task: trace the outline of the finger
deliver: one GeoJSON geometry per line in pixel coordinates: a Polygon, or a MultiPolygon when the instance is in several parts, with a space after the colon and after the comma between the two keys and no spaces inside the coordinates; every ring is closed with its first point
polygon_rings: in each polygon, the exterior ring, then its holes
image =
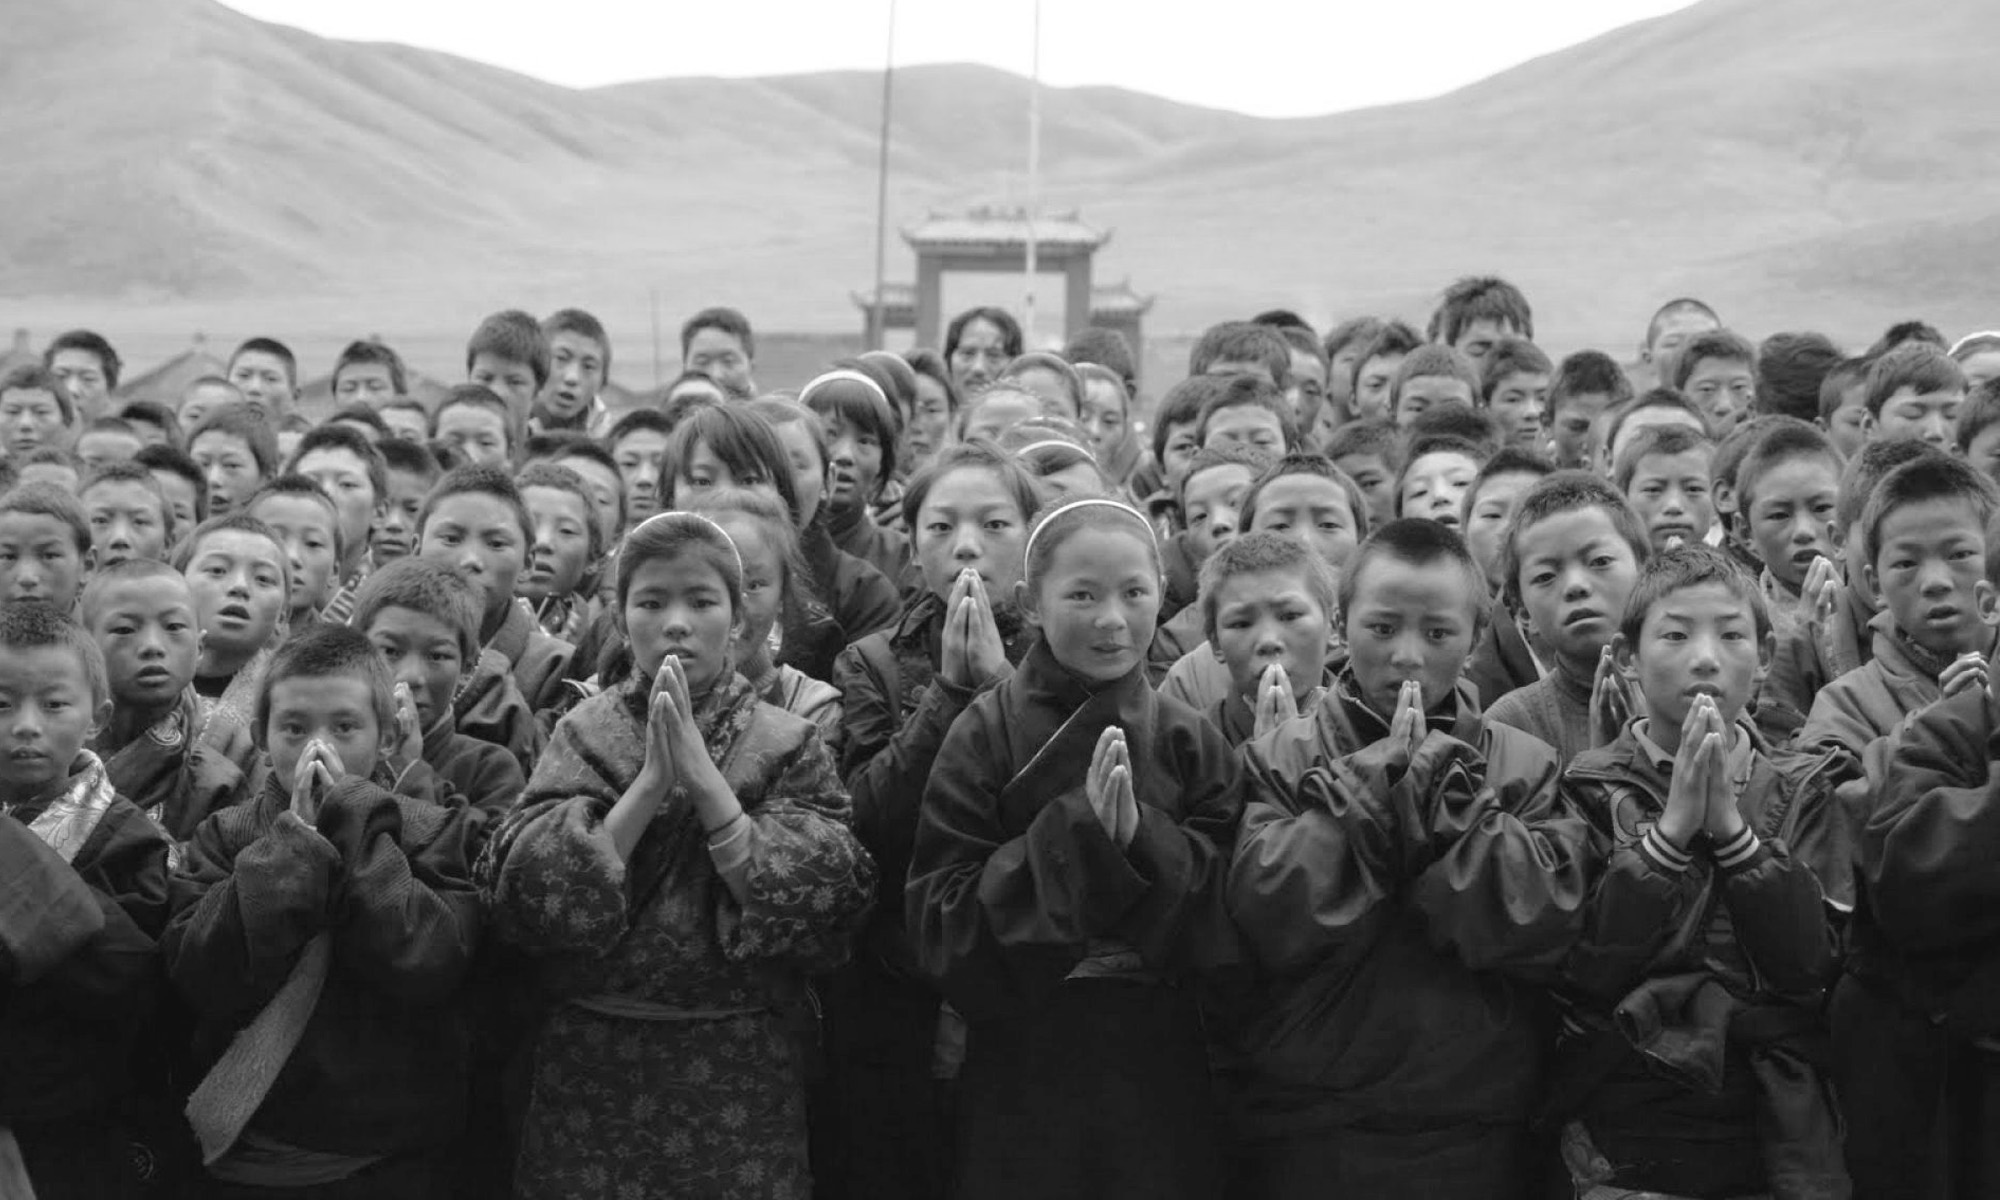
{"type": "Polygon", "coordinates": [[[970,579],[972,572],[968,569],[960,571],[954,580],[948,592],[946,600],[951,611],[957,611],[961,603],[970,593],[970,579]]]}

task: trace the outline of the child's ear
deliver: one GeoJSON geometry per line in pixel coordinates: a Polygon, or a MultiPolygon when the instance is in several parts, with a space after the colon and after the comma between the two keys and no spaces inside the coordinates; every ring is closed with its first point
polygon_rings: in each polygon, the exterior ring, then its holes
{"type": "MultiPolygon", "coordinates": [[[[1869,590],[1879,598],[1882,594],[1878,577],[1873,563],[1864,562],[1861,566],[1862,577],[1869,590]]],[[[1975,599],[1977,603],[1980,595],[1980,588],[1985,588],[1989,594],[1994,590],[1991,584],[1982,579],[1975,584],[1975,599]]],[[[1984,610],[1982,606],[1982,619],[1984,619],[1984,610]]]]}
{"type": "Polygon", "coordinates": [[[1775,658],[1777,641],[1775,631],[1768,631],[1759,641],[1759,666],[1757,678],[1760,685],[1770,670],[1775,658]]]}
{"type": "Polygon", "coordinates": [[[1733,482],[1722,479],[1711,480],[1712,504],[1718,514],[1734,514],[1737,507],[1733,482]]]}
{"type": "Polygon", "coordinates": [[[1613,658],[1613,664],[1627,683],[1636,687],[1638,682],[1634,648],[1621,631],[1612,635],[1609,645],[1613,658]]]}
{"type": "Polygon", "coordinates": [[[1041,629],[1041,620],[1037,607],[1035,594],[1025,580],[1018,580],[1013,584],[1015,605],[1028,624],[1036,629],[1041,629]]]}
{"type": "Polygon", "coordinates": [[[1975,604],[1981,621],[1990,628],[2000,626],[2000,588],[1983,578],[1975,582],[1974,591],[1975,604]]]}
{"type": "Polygon", "coordinates": [[[86,742],[96,739],[101,732],[108,727],[112,719],[114,711],[114,702],[108,698],[96,704],[92,716],[92,723],[86,733],[86,742]]]}

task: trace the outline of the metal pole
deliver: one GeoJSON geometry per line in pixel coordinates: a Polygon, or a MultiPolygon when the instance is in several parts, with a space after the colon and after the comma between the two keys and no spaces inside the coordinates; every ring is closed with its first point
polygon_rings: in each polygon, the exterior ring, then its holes
{"type": "Polygon", "coordinates": [[[896,0],[889,0],[887,43],[882,84],[881,116],[878,161],[877,200],[873,305],[869,323],[869,350],[883,349],[886,329],[886,310],[884,297],[886,266],[888,181],[890,162],[890,138],[893,107],[893,70],[896,16],[896,0]]]}
{"type": "Polygon", "coordinates": [[[1025,290],[1023,320],[1024,348],[1034,350],[1036,335],[1036,279],[1038,268],[1038,247],[1036,221],[1039,209],[1041,1],[1033,0],[1033,41],[1029,103],[1028,176],[1026,215],[1027,230],[1025,248],[1025,290]]]}
{"type": "Polygon", "coordinates": [[[656,287],[650,291],[649,298],[652,334],[653,366],[653,384],[657,389],[662,383],[662,371],[660,315],[660,305],[659,292],[656,287]]]}

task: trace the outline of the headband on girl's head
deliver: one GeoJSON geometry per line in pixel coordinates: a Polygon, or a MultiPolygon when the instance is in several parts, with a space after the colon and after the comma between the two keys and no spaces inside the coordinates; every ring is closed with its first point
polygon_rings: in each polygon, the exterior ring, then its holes
{"type": "Polygon", "coordinates": [[[860,383],[865,386],[888,407],[893,411],[894,407],[879,384],[874,380],[861,372],[843,368],[824,373],[809,381],[800,391],[797,402],[803,405],[807,404],[811,394],[822,385],[842,380],[860,383]]]}
{"type": "Polygon", "coordinates": [[[1032,561],[1033,548],[1042,531],[1066,513],[1086,506],[1099,505],[1111,508],[1129,516],[1143,529],[1156,553],[1158,548],[1152,525],[1138,510],[1121,501],[1105,497],[1083,497],[1063,504],[1037,521],[1026,542],[1023,553],[1023,565],[1032,561]]]}
{"type": "Polygon", "coordinates": [[[739,579],[745,573],[740,553],[733,540],[720,525],[708,517],[701,514],[682,510],[670,510],[648,517],[632,530],[628,537],[635,535],[649,526],[659,522],[669,526],[693,526],[711,531],[730,549],[738,571],[739,579]]]}
{"type": "Polygon", "coordinates": [[[1971,333],[1960,338],[1952,345],[1947,353],[1949,357],[1955,358],[1972,343],[1984,341],[2000,342],[2000,331],[1992,331],[1988,330],[1971,333]]]}
{"type": "Polygon", "coordinates": [[[1045,439],[1028,444],[1014,452],[1018,455],[1024,456],[1039,449],[1052,447],[1069,449],[1079,453],[1094,466],[1097,465],[1097,459],[1089,450],[1073,442],[1061,439],[1045,439]]]}

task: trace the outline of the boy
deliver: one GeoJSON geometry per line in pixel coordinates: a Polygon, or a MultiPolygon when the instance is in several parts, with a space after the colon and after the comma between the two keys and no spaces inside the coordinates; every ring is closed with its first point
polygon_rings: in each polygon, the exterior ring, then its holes
{"type": "Polygon", "coordinates": [[[1712,497],[1714,444],[1697,432],[1676,424],[1645,429],[1629,441],[1615,469],[1613,481],[1641,520],[1652,548],[1660,552],[1685,543],[1707,542],[1716,520],[1716,505],[1712,497]]]}
{"type": "Polygon", "coordinates": [[[146,443],[130,423],[118,417],[103,417],[92,421],[76,438],[74,453],[85,474],[94,473],[110,463],[130,461],[146,443]]]}
{"type": "Polygon", "coordinates": [[[1826,375],[1841,359],[1841,353],[1824,334],[1808,332],[1774,334],[1764,340],[1758,348],[1755,366],[1755,409],[1761,414],[1790,416],[1810,423],[1820,415],[1820,400],[1826,375]]]}
{"type": "Polygon", "coordinates": [[[1494,348],[1505,338],[1534,339],[1533,314],[1526,298],[1517,287],[1498,277],[1463,277],[1447,289],[1427,328],[1429,340],[1457,352],[1472,363],[1475,375],[1483,371],[1494,348]]]}
{"type": "Polygon", "coordinates": [[[1396,517],[1423,517],[1458,529],[1461,525],[1465,496],[1490,455],[1484,447],[1462,438],[1449,435],[1433,435],[1411,442],[1404,468],[1396,483],[1396,517]]]}
{"type": "Polygon", "coordinates": [[[641,409],[624,413],[613,426],[605,441],[623,481],[625,499],[624,508],[627,526],[633,526],[660,511],[660,477],[671,429],[666,417],[656,411],[641,409]]]}
{"type": "Polygon", "coordinates": [[[1851,460],[1867,438],[1867,378],[1870,364],[1865,358],[1854,357],[1840,359],[1828,370],[1821,383],[1816,423],[1846,460],[1851,460]]]}
{"type": "Polygon", "coordinates": [[[1747,543],[1763,566],[1759,580],[1780,655],[1758,696],[1755,713],[1760,729],[1778,742],[1788,742],[1797,732],[1814,702],[1811,694],[1790,691],[1810,674],[1795,658],[1809,650],[1808,619],[1817,608],[1823,583],[1835,582],[1832,565],[1841,475],[1841,462],[1823,434],[1813,426],[1789,418],[1771,417],[1770,428],[1759,434],[1737,472],[1734,498],[1747,543]],[[1815,580],[1813,603],[1801,602],[1809,575],[1815,580]]]}
{"type": "Polygon", "coordinates": [[[254,801],[215,814],[197,829],[175,878],[175,913],[161,944],[168,975],[196,1012],[195,1054],[209,1072],[187,1105],[210,1178],[229,1196],[338,1195],[414,1197],[437,1195],[446,1149],[461,1130],[467,1098],[467,1033],[458,995],[480,933],[480,908],[470,874],[475,824],[466,808],[388,791],[372,782],[398,738],[390,683],[381,657],[361,633],[345,626],[321,625],[288,642],[274,656],[256,697],[254,734],[271,759],[271,773],[254,801]]]}
{"type": "Polygon", "coordinates": [[[223,377],[211,375],[198,378],[187,385],[180,397],[177,409],[177,418],[184,429],[191,430],[200,424],[208,414],[228,405],[250,405],[251,401],[242,390],[223,377]]]}
{"type": "Polygon", "coordinates": [[[506,466],[512,462],[518,441],[517,424],[508,401],[484,386],[469,384],[453,387],[430,417],[429,436],[432,442],[456,453],[463,465],[506,466]]]}
{"type": "Polygon", "coordinates": [[[1471,407],[1479,394],[1480,383],[1476,365],[1469,359],[1443,346],[1423,346],[1411,351],[1399,365],[1389,396],[1389,415],[1397,428],[1407,430],[1415,419],[1429,409],[1455,403],[1471,407]]]}
{"type": "Polygon", "coordinates": [[[1362,419],[1391,417],[1390,396],[1396,377],[1405,357],[1424,343],[1415,330],[1401,321],[1389,321],[1367,343],[1355,360],[1352,390],[1355,417],[1362,419]]]}
{"type": "Polygon", "coordinates": [[[1695,335],[1677,357],[1671,385],[1693,402],[1716,434],[1724,435],[1739,421],[1750,417],[1756,393],[1755,365],[1756,351],[1747,340],[1729,330],[1719,329],[1695,335]]]}
{"type": "Polygon", "coordinates": [[[1491,415],[1499,427],[1501,442],[1531,453],[1542,453],[1545,444],[1543,417],[1549,406],[1552,366],[1547,356],[1531,342],[1520,338],[1505,338],[1494,347],[1482,372],[1479,393],[1480,406],[1491,415]]]}
{"type": "Polygon", "coordinates": [[[1549,664],[1545,675],[1496,697],[1487,707],[1487,719],[1534,735],[1555,749],[1563,764],[1616,736],[1630,712],[1624,681],[1608,670],[1607,651],[1640,569],[1652,549],[1637,513],[1600,477],[1581,471],[1556,473],[1536,483],[1522,499],[1502,546],[1503,609],[1522,624],[1549,664]]]}
{"type": "Polygon", "coordinates": [[[203,701],[203,721],[234,721],[249,729],[252,705],[266,654],[286,638],[291,591],[290,560],[279,534],[245,512],[211,518],[201,524],[176,548],[173,565],[182,572],[192,592],[201,640],[192,687],[203,701]]]}
{"type": "Polygon", "coordinates": [[[1253,374],[1281,389],[1289,384],[1292,352],[1279,331],[1267,325],[1244,321],[1227,321],[1207,328],[1190,350],[1189,376],[1208,375],[1228,376],[1253,374]]]}
{"type": "Polygon", "coordinates": [[[594,614],[590,604],[596,581],[588,577],[606,551],[599,538],[595,510],[579,476],[566,468],[546,463],[526,467],[515,480],[532,519],[533,531],[528,564],[516,582],[516,596],[532,610],[542,631],[576,646],[594,614]]]}
{"type": "Polygon", "coordinates": [[[28,601],[41,601],[64,613],[73,613],[85,577],[95,562],[91,546],[91,531],[82,507],[71,493],[46,483],[22,483],[0,497],[0,606],[28,601]]]}
{"type": "Polygon", "coordinates": [[[213,410],[190,433],[188,455],[201,469],[205,480],[207,511],[212,515],[223,515],[243,503],[278,471],[281,460],[278,442],[271,422],[253,405],[239,404],[213,410]]]}
{"type": "Polygon", "coordinates": [[[143,448],[133,461],[146,469],[158,485],[172,512],[177,530],[187,530],[206,518],[207,497],[205,476],[199,465],[181,451],[170,445],[153,445],[143,448]]]}
{"type": "Polygon", "coordinates": [[[79,489],[78,498],[88,523],[97,571],[134,559],[164,560],[178,525],[173,511],[152,472],[135,462],[118,462],[96,473],[79,489]]]}
{"type": "Polygon", "coordinates": [[[113,394],[117,390],[123,363],[112,346],[102,335],[86,330],[71,330],[52,339],[44,350],[43,365],[65,389],[79,420],[88,421],[107,415],[113,394]]]}
{"type": "Polygon", "coordinates": [[[1721,320],[1712,308],[1698,299],[1683,297],[1668,302],[1657,310],[1649,322],[1646,336],[1639,349],[1638,357],[1641,364],[1650,368],[1654,386],[1669,386],[1676,373],[1676,362],[1682,349],[1690,339],[1700,334],[1722,328],[1721,320]]]}
{"type": "Polygon", "coordinates": [[[1913,438],[1945,451],[1951,444],[1957,412],[1967,392],[1964,377],[1957,364],[1942,349],[1925,342],[1914,342],[1899,346],[1875,360],[1868,373],[1866,401],[1868,415],[1865,432],[1870,440],[1913,438]]]}
{"type": "Polygon", "coordinates": [[[353,341],[341,351],[331,376],[331,394],[336,405],[343,407],[359,404],[378,411],[393,399],[408,395],[407,373],[400,358],[392,348],[375,341],[353,341]]]}
{"type": "Polygon", "coordinates": [[[391,436],[392,431],[378,413],[363,402],[342,406],[325,424],[329,426],[351,429],[368,441],[371,445],[391,436]]]}
{"type": "Polygon", "coordinates": [[[1567,1121],[1562,1153],[1578,1195],[1597,1187],[1686,1196],[1847,1196],[1836,1114],[1813,1054],[1821,1032],[1820,1004],[1835,942],[1823,896],[1834,895],[1851,851],[1841,829],[1828,762],[1771,749],[1743,716],[1773,647],[1763,595],[1749,576],[1717,550],[1695,544],[1656,555],[1642,568],[1620,620],[1613,656],[1636,700],[1637,713],[1610,745],[1580,754],[1564,774],[1564,791],[1592,828],[1597,844],[1587,859],[1603,863],[1580,924],[1586,931],[1567,957],[1552,1118],[1567,1121]]]}
{"type": "Polygon", "coordinates": [[[1178,485],[1175,509],[1180,531],[1171,536],[1164,549],[1164,585],[1159,625],[1162,629],[1178,614],[1198,599],[1198,576],[1202,564],[1220,545],[1236,535],[1239,503],[1252,482],[1273,460],[1271,455],[1248,445],[1232,444],[1198,451],[1178,485]]]}
{"type": "Polygon", "coordinates": [[[1326,427],[1325,412],[1329,365],[1319,341],[1311,329],[1298,326],[1287,326],[1278,330],[1290,350],[1289,379],[1286,394],[1294,410],[1296,424],[1301,433],[1302,444],[1318,447],[1322,429],[1326,427]]]}
{"type": "Polygon", "coordinates": [[[1341,580],[1336,606],[1351,656],[1329,692],[1310,712],[1243,746],[1245,812],[1227,886],[1231,911],[1261,970],[1257,993],[1222,1035],[1233,1058],[1242,1196],[1278,1200],[1326,1195],[1530,1197],[1539,1144],[1527,1123],[1538,1102],[1544,1036],[1533,993],[1500,969],[1556,960],[1576,935],[1588,880],[1578,861],[1585,831],[1557,812],[1556,764],[1550,748],[1503,725],[1482,728],[1475,700],[1459,678],[1487,612],[1485,581],[1455,532],[1431,522],[1400,519],[1369,535],[1341,580]]]}
{"type": "Polygon", "coordinates": [[[0,1189],[10,1196],[87,1197],[137,1195],[131,1135],[123,1120],[138,1092],[129,1063],[154,998],[155,940],[167,922],[169,841],[115,786],[86,742],[110,715],[103,659],[87,634],[63,613],[44,603],[0,605],[0,737],[9,752],[0,756],[0,1048],[0,1189]]]}
{"type": "Polygon", "coordinates": [[[1369,527],[1376,528],[1393,519],[1396,499],[1396,485],[1402,466],[1400,438],[1394,426],[1383,418],[1365,418],[1343,424],[1326,443],[1325,454],[1339,470],[1354,482],[1363,500],[1369,527]]]}
{"type": "Polygon", "coordinates": [[[82,473],[76,459],[69,451],[51,446],[44,446],[16,459],[19,482],[48,484],[74,495],[80,482],[82,473]]]}
{"type": "Polygon", "coordinates": [[[1954,431],[1956,448],[1959,454],[1990,479],[2000,484],[2000,380],[1988,380],[1973,386],[1957,417],[1954,431]]]}
{"type": "Polygon", "coordinates": [[[41,448],[66,448],[70,443],[75,418],[67,390],[45,368],[30,365],[16,368],[0,378],[0,451],[18,461],[41,448]]]}
{"type": "Polygon", "coordinates": [[[372,574],[357,596],[353,623],[386,659],[392,683],[407,688],[422,737],[422,758],[447,788],[493,819],[506,815],[526,783],[520,767],[506,749],[457,733],[452,702],[464,674],[479,655],[477,636],[481,602],[478,591],[457,571],[434,561],[403,559],[372,574]]]}
{"type": "Polygon", "coordinates": [[[1353,405],[1354,399],[1355,369],[1366,344],[1382,330],[1384,322],[1378,317],[1364,316],[1343,320],[1327,334],[1321,346],[1327,369],[1327,402],[1322,410],[1322,420],[1317,439],[1321,444],[1339,427],[1356,418],[1353,405]]]}
{"type": "Polygon", "coordinates": [[[392,437],[421,443],[429,436],[430,422],[429,411],[422,402],[412,397],[396,397],[377,410],[392,437]]]}
{"type": "Polygon", "coordinates": [[[247,726],[225,715],[203,727],[200,699],[192,688],[202,643],[193,591],[182,574],[163,562],[137,558],[99,571],[85,588],[82,601],[83,621],[104,657],[112,707],[91,743],[119,793],[140,807],[177,842],[184,842],[210,814],[251,798],[261,780],[262,763],[247,726]]]}
{"type": "Polygon", "coordinates": [[[533,433],[570,429],[593,435],[601,434],[610,420],[599,394],[608,380],[612,349],[601,321],[582,309],[565,308],[544,319],[541,329],[550,349],[551,368],[546,385],[540,390],[528,425],[533,433]]]}
{"type": "Polygon", "coordinates": [[[390,437],[375,447],[383,462],[383,501],[380,507],[381,514],[369,537],[371,558],[377,566],[414,553],[417,521],[425,497],[442,473],[435,457],[421,443],[390,437]]]}
{"type": "Polygon", "coordinates": [[[1492,595],[1502,592],[1502,548],[1509,525],[1524,493],[1554,470],[1545,459],[1522,449],[1506,447],[1485,462],[1462,499],[1460,520],[1468,548],[1487,579],[1492,595]]]}
{"type": "Polygon", "coordinates": [[[142,446],[165,445],[177,448],[184,444],[184,431],[174,411],[163,404],[141,400],[127,403],[115,414],[127,423],[141,441],[142,446]]]}
{"type": "Polygon", "coordinates": [[[597,442],[587,441],[562,447],[550,460],[553,464],[571,470],[582,480],[599,524],[599,541],[609,554],[615,547],[625,522],[625,497],[622,474],[610,453],[597,442]]]}
{"type": "Polygon", "coordinates": [[[1151,460],[1140,465],[1130,484],[1164,537],[1175,531],[1174,498],[1187,467],[1201,446],[1198,438],[1201,410],[1228,385],[1225,377],[1192,376],[1172,386],[1155,407],[1151,435],[1151,460]]]}
{"type": "Polygon", "coordinates": [[[227,381],[240,391],[245,399],[262,409],[274,425],[292,415],[298,397],[296,357],[285,344],[269,337],[253,337],[240,344],[230,357],[226,371],[227,381]]]}
{"type": "Polygon", "coordinates": [[[1204,404],[1197,422],[1197,441],[1205,451],[1229,445],[1246,446],[1274,457],[1297,450],[1298,432],[1280,388],[1257,375],[1229,376],[1225,389],[1204,404]]]}
{"type": "Polygon", "coordinates": [[[313,481],[335,503],[343,552],[336,569],[337,587],[321,612],[321,619],[344,624],[352,610],[354,594],[373,565],[370,555],[370,534],[386,514],[388,491],[386,462],[375,443],[351,429],[329,424],[307,432],[285,469],[313,481]]]}
{"type": "Polygon", "coordinates": [[[716,381],[731,398],[742,400],[753,398],[757,391],[752,375],[755,356],[755,338],[748,319],[734,308],[712,307],[699,311],[684,323],[680,337],[683,369],[705,374],[716,381]]]}
{"type": "Polygon", "coordinates": [[[1226,668],[1230,681],[1229,695],[1208,710],[1211,721],[1234,746],[1271,731],[1284,722],[1312,709],[1333,677],[1325,664],[1333,641],[1332,614],[1337,587],[1331,567],[1308,543],[1276,533],[1251,533],[1226,545],[1204,563],[1199,608],[1212,657],[1226,668]]]}
{"type": "Polygon", "coordinates": [[[297,474],[283,474],[267,484],[254,495],[244,511],[276,532],[291,562],[291,604],[286,621],[293,632],[322,621],[321,612],[331,598],[336,582],[335,570],[345,550],[337,505],[315,482],[297,474]]]}
{"type": "Polygon", "coordinates": [[[1618,456],[1624,449],[1629,439],[1645,428],[1671,424],[1683,425],[1712,438],[1713,433],[1706,417],[1684,396],[1670,388],[1655,388],[1607,412],[1594,429],[1596,467],[1607,479],[1613,474],[1618,456]]]}
{"type": "MultiPolygon", "coordinates": [[[[528,313],[510,309],[485,318],[468,341],[466,353],[467,384],[486,389],[500,397],[505,404],[510,430],[519,431],[526,424],[536,395],[546,386],[551,366],[549,344],[539,324],[528,313]]],[[[510,438],[510,450],[519,437],[510,438]]]]}

